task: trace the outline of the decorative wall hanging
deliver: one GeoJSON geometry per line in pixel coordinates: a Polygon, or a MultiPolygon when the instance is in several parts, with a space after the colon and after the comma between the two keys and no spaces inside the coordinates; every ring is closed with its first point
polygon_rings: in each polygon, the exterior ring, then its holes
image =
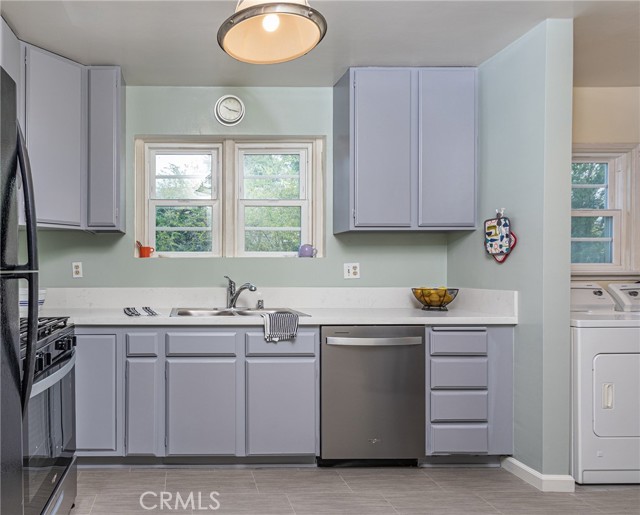
{"type": "Polygon", "coordinates": [[[497,216],[491,219],[485,220],[484,224],[485,236],[485,250],[490,255],[499,263],[503,263],[507,258],[517,243],[517,238],[511,229],[511,223],[508,217],[504,216],[505,207],[496,211],[497,216]]]}

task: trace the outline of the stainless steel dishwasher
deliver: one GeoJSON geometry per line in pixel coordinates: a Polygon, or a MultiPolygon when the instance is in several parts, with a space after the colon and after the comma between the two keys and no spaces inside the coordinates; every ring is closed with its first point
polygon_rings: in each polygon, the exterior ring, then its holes
{"type": "Polygon", "coordinates": [[[418,459],[425,457],[425,363],[424,326],[324,326],[321,333],[321,459],[418,459]]]}

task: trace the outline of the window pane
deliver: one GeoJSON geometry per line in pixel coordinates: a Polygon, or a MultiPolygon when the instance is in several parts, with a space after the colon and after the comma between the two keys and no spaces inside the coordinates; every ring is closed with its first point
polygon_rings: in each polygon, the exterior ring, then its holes
{"type": "Polygon", "coordinates": [[[613,238],[613,217],[601,217],[572,217],[571,224],[571,234],[572,238],[613,238]]]}
{"type": "Polygon", "coordinates": [[[243,161],[243,173],[244,181],[243,186],[245,199],[300,199],[300,154],[244,154],[243,161]]]}
{"type": "Polygon", "coordinates": [[[211,154],[156,154],[155,180],[156,194],[156,199],[191,199],[212,198],[212,163],[211,154]]]}
{"type": "Polygon", "coordinates": [[[580,163],[574,162],[572,165],[572,184],[608,184],[608,164],[606,163],[589,162],[585,163],[580,163]]]}
{"type": "Polygon", "coordinates": [[[613,249],[612,242],[594,242],[572,241],[571,246],[571,263],[599,263],[604,264],[613,262],[613,249]]]}
{"type": "Polygon", "coordinates": [[[212,235],[211,231],[202,232],[182,231],[156,231],[156,252],[212,252],[212,235]]]}
{"type": "Polygon", "coordinates": [[[571,209],[607,209],[608,207],[607,188],[599,187],[601,188],[573,188],[571,194],[571,209]]]}
{"type": "Polygon", "coordinates": [[[192,199],[212,199],[211,180],[211,175],[201,179],[174,178],[164,179],[156,179],[156,199],[173,199],[177,200],[192,199]]]}
{"type": "Polygon", "coordinates": [[[300,199],[300,183],[299,179],[293,179],[289,178],[285,179],[269,178],[271,179],[244,179],[244,199],[300,199]]]}
{"type": "Polygon", "coordinates": [[[245,252],[297,252],[301,242],[300,231],[272,231],[252,230],[250,229],[245,232],[245,252]]]}
{"type": "Polygon", "coordinates": [[[248,206],[244,208],[245,220],[245,251],[250,252],[296,252],[301,243],[301,222],[302,218],[301,207],[297,206],[248,206]]]}
{"type": "Polygon", "coordinates": [[[575,186],[572,188],[571,199],[572,209],[608,209],[608,163],[589,162],[585,163],[574,162],[572,165],[572,184],[575,186]]]}
{"type": "Polygon", "coordinates": [[[259,227],[263,228],[276,227],[293,227],[297,228],[301,226],[301,220],[302,216],[300,206],[288,206],[284,207],[278,206],[249,206],[244,209],[246,227],[259,227]]]}
{"type": "Polygon", "coordinates": [[[156,206],[156,252],[212,252],[212,206],[156,206]]]}

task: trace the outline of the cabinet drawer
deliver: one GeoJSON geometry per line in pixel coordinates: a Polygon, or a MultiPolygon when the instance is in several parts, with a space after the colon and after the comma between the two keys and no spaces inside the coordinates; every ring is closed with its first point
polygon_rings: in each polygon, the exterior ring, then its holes
{"type": "Polygon", "coordinates": [[[450,388],[487,388],[488,384],[488,359],[485,357],[471,358],[454,358],[439,357],[431,359],[431,388],[437,389],[441,388],[445,389],[450,388]]]}
{"type": "Polygon", "coordinates": [[[229,332],[212,332],[182,333],[176,332],[166,334],[166,356],[236,356],[236,331],[229,332]]]}
{"type": "Polygon", "coordinates": [[[315,355],[315,332],[303,331],[299,331],[295,339],[289,341],[271,342],[265,341],[263,332],[248,332],[246,335],[246,356],[273,355],[311,356],[315,355]]]}
{"type": "Polygon", "coordinates": [[[141,356],[158,357],[158,346],[157,333],[127,333],[126,337],[127,347],[127,356],[141,356]]]}
{"type": "Polygon", "coordinates": [[[431,422],[452,421],[486,421],[488,414],[488,391],[434,391],[430,393],[431,415],[431,422]]]}
{"type": "Polygon", "coordinates": [[[432,424],[430,433],[431,439],[431,453],[484,453],[488,452],[488,424],[432,424]]]}
{"type": "Polygon", "coordinates": [[[432,331],[430,333],[430,351],[431,355],[487,355],[487,331],[432,331]]]}

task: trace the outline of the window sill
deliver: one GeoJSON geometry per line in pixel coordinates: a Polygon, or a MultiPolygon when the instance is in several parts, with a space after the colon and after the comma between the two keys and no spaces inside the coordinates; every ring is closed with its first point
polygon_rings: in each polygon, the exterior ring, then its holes
{"type": "Polygon", "coordinates": [[[604,271],[600,272],[594,271],[571,271],[571,279],[580,280],[581,281],[588,280],[592,278],[596,280],[604,280],[608,279],[621,280],[627,278],[635,281],[640,279],[640,271],[634,270],[629,271],[604,271]]]}

